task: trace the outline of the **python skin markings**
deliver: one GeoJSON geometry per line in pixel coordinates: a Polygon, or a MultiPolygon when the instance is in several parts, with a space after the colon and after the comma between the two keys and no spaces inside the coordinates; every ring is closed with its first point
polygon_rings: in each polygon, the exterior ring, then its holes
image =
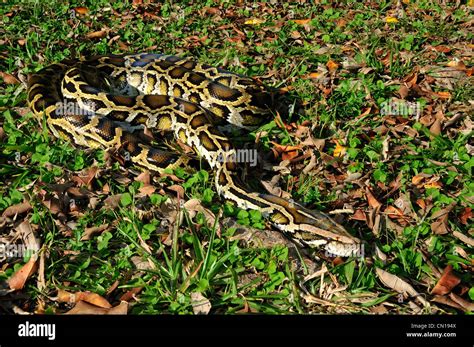
{"type": "Polygon", "coordinates": [[[219,130],[221,125],[229,124],[245,129],[251,129],[266,120],[272,103],[271,94],[252,79],[196,62],[190,59],[167,55],[143,53],[145,54],[96,56],[86,60],[69,60],[49,66],[30,76],[28,82],[28,101],[33,112],[41,119],[45,114],[49,127],[55,136],[89,148],[121,148],[129,153],[132,162],[144,168],[159,172],[180,162],[174,153],[156,148],[147,140],[137,134],[145,128],[169,133],[195,150],[198,155],[204,158],[215,171],[215,186],[220,195],[234,202],[241,208],[259,210],[276,227],[295,240],[311,247],[323,247],[333,254],[345,256],[353,253],[360,244],[360,240],[350,235],[343,227],[321,212],[307,209],[293,202],[268,194],[253,192],[238,180],[238,164],[230,160],[219,160],[219,158],[235,158],[236,150],[229,139],[219,130]],[[65,112],[61,105],[72,103],[84,112],[65,112]]]}

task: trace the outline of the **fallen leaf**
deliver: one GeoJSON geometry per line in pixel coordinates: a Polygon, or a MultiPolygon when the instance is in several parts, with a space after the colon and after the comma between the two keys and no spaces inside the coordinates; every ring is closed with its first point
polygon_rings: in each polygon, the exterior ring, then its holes
{"type": "Polygon", "coordinates": [[[77,14],[82,15],[84,15],[88,13],[88,8],[84,7],[76,7],[73,9],[77,14]]]}
{"type": "Polygon", "coordinates": [[[321,75],[321,73],[317,72],[312,72],[308,74],[307,74],[301,77],[304,79],[316,79],[320,77],[321,75]]]}
{"type": "Polygon", "coordinates": [[[380,208],[382,205],[375,197],[370,189],[367,186],[366,191],[366,196],[369,206],[373,208],[374,209],[380,208]]]}
{"type": "Polygon", "coordinates": [[[251,18],[253,19],[249,19],[244,22],[244,24],[249,25],[259,25],[265,23],[265,20],[256,18],[251,18]]]}
{"type": "Polygon", "coordinates": [[[98,307],[105,308],[111,308],[112,306],[106,299],[99,295],[95,293],[87,291],[85,292],[80,292],[72,293],[62,289],[58,289],[57,301],[60,302],[71,303],[86,302],[98,307]]]}
{"type": "Polygon", "coordinates": [[[426,178],[428,178],[432,176],[431,174],[420,173],[412,177],[412,184],[416,185],[417,186],[426,178]]]}
{"type": "Polygon", "coordinates": [[[2,217],[11,217],[28,211],[32,209],[32,207],[28,201],[25,201],[25,202],[10,206],[11,207],[6,208],[2,214],[2,217]]]}
{"type": "Polygon", "coordinates": [[[80,240],[82,241],[89,240],[95,235],[98,234],[100,234],[109,228],[109,224],[103,224],[105,225],[90,227],[85,229],[82,235],[80,240]]]}
{"type": "Polygon", "coordinates": [[[398,208],[390,205],[384,211],[388,216],[388,217],[393,219],[397,219],[404,216],[403,212],[398,208]]]}
{"type": "Polygon", "coordinates": [[[435,50],[442,53],[449,53],[451,50],[452,49],[446,46],[440,45],[439,45],[437,46],[431,47],[435,50]]]}
{"type": "Polygon", "coordinates": [[[27,280],[30,276],[36,272],[37,268],[37,258],[31,257],[29,261],[24,265],[8,279],[8,283],[11,290],[21,290],[24,286],[27,280]]]}
{"type": "Polygon", "coordinates": [[[458,285],[461,281],[461,279],[456,276],[453,272],[453,268],[451,264],[449,264],[444,270],[441,277],[431,292],[432,294],[443,295],[450,293],[452,289],[458,285]]]}
{"type": "Polygon", "coordinates": [[[434,234],[442,235],[443,234],[447,234],[449,231],[447,223],[447,216],[446,218],[442,217],[443,218],[440,218],[434,222],[431,223],[431,229],[434,234]]]}
{"type": "Polygon", "coordinates": [[[2,77],[2,78],[6,84],[20,84],[20,81],[14,76],[8,73],[4,72],[0,72],[0,77],[2,77]]]}
{"type": "Polygon", "coordinates": [[[367,219],[366,215],[364,211],[360,209],[357,209],[354,214],[350,217],[350,219],[362,221],[366,221],[367,219]]]}
{"type": "Polygon", "coordinates": [[[126,315],[128,311],[128,304],[126,301],[122,301],[119,305],[111,308],[106,308],[98,307],[89,303],[83,301],[79,301],[72,309],[65,313],[66,315],[76,314],[87,315],[85,314],[98,315],[126,315]]]}
{"type": "Polygon", "coordinates": [[[27,219],[26,218],[23,222],[18,225],[15,229],[19,234],[27,251],[30,253],[32,259],[36,260],[38,257],[38,253],[41,247],[41,243],[36,233],[27,219]]]}
{"type": "Polygon", "coordinates": [[[139,192],[147,196],[149,196],[153,194],[156,190],[156,187],[153,186],[149,184],[147,185],[145,185],[140,188],[139,187],[139,192]]]}
{"type": "Polygon", "coordinates": [[[436,234],[445,234],[449,232],[448,225],[448,217],[450,212],[454,207],[457,204],[454,202],[444,208],[437,211],[432,214],[431,219],[436,221],[431,223],[431,230],[436,234]]]}
{"type": "Polygon", "coordinates": [[[129,290],[120,297],[120,300],[123,301],[127,301],[127,302],[134,298],[136,294],[137,294],[144,288],[142,287],[135,287],[129,290]]]}
{"type": "Polygon", "coordinates": [[[432,124],[430,128],[430,132],[435,135],[440,135],[441,133],[441,120],[439,119],[435,119],[434,123],[432,124]]]}
{"type": "Polygon", "coordinates": [[[149,185],[151,181],[150,171],[146,170],[142,172],[135,178],[135,181],[141,182],[145,185],[149,185]]]}
{"type": "Polygon", "coordinates": [[[296,40],[297,39],[301,38],[301,35],[299,31],[295,30],[290,33],[291,38],[296,40]]]}
{"type": "Polygon", "coordinates": [[[334,157],[343,157],[346,152],[347,149],[348,148],[342,145],[341,145],[339,141],[336,141],[336,146],[334,150],[334,157]]]}
{"type": "Polygon", "coordinates": [[[457,238],[471,247],[474,247],[474,239],[465,235],[464,234],[457,231],[453,231],[453,236],[457,238]]]}
{"type": "Polygon", "coordinates": [[[177,193],[178,197],[183,198],[185,194],[184,188],[182,186],[178,185],[172,185],[166,188],[177,193]]]}
{"type": "Polygon", "coordinates": [[[117,194],[109,196],[104,200],[104,207],[108,207],[112,209],[114,209],[119,206],[122,196],[122,194],[117,194]]]}
{"type": "Polygon", "coordinates": [[[457,303],[459,305],[463,308],[465,312],[473,312],[474,310],[474,303],[465,300],[458,295],[455,295],[457,294],[451,292],[449,295],[450,299],[457,303]]]}
{"type": "Polygon", "coordinates": [[[327,68],[331,71],[334,71],[338,69],[339,65],[333,61],[331,60],[329,60],[326,64],[327,68]]]}
{"type": "Polygon", "coordinates": [[[192,292],[191,295],[191,302],[193,309],[194,314],[197,315],[201,314],[203,315],[207,315],[210,311],[212,306],[211,305],[210,301],[199,292],[192,292]]]}
{"type": "Polygon", "coordinates": [[[468,225],[468,219],[472,219],[473,217],[472,209],[469,207],[465,207],[461,213],[459,217],[460,220],[462,224],[467,225],[468,225]]]}
{"type": "Polygon", "coordinates": [[[307,24],[312,20],[310,19],[299,19],[297,20],[293,20],[293,22],[299,25],[303,25],[307,24]]]}
{"type": "Polygon", "coordinates": [[[409,92],[409,88],[405,85],[401,85],[398,91],[398,95],[399,94],[401,99],[405,99],[408,96],[409,92]]]}
{"type": "Polygon", "coordinates": [[[107,36],[108,30],[101,30],[99,31],[91,32],[87,34],[86,33],[86,38],[90,39],[103,38],[107,36]]]}
{"type": "Polygon", "coordinates": [[[441,91],[439,92],[435,92],[434,95],[435,95],[442,99],[448,99],[452,97],[451,93],[446,91],[441,91]]]}
{"type": "Polygon", "coordinates": [[[79,185],[84,185],[89,187],[92,181],[95,177],[98,171],[98,167],[95,166],[84,170],[79,174],[77,176],[73,176],[72,179],[75,182],[79,185]]]}
{"type": "Polygon", "coordinates": [[[197,199],[191,199],[187,201],[186,201],[183,206],[188,212],[191,218],[193,218],[198,212],[203,213],[209,226],[213,227],[215,224],[217,229],[216,232],[219,237],[221,233],[221,229],[219,223],[217,223],[216,216],[213,212],[203,206],[202,206],[201,202],[197,199]]]}
{"type": "Polygon", "coordinates": [[[383,284],[399,293],[403,294],[407,294],[415,298],[423,304],[423,305],[427,306],[428,302],[422,298],[420,294],[408,283],[397,276],[390,273],[379,268],[376,268],[376,273],[379,278],[383,284]]]}
{"type": "Polygon", "coordinates": [[[386,17],[385,21],[387,22],[385,23],[397,23],[399,22],[397,18],[396,17],[388,16],[390,17],[386,17]]]}

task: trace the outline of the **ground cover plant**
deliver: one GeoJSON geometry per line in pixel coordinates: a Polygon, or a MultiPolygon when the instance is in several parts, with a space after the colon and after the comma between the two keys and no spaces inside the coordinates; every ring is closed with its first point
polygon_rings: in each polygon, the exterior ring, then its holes
{"type": "Polygon", "coordinates": [[[474,244],[472,224],[473,192],[473,30],[472,1],[446,5],[425,1],[259,3],[255,2],[109,2],[100,0],[81,2],[6,1],[0,8],[0,72],[2,80],[0,98],[0,273],[1,289],[0,313],[110,313],[147,314],[338,313],[461,314],[473,311],[472,248],[474,244]],[[290,101],[286,117],[275,112],[271,121],[238,140],[259,149],[263,164],[249,170],[246,180],[257,188],[260,180],[268,191],[326,212],[365,242],[361,252],[346,259],[299,247],[271,228],[259,212],[242,210],[219,198],[212,183],[214,173],[199,159],[193,169],[177,169],[160,176],[126,164],[120,153],[76,147],[51,135],[44,120],[35,119],[26,102],[26,76],[53,62],[98,54],[122,53],[157,52],[195,57],[199,61],[257,78],[290,101]],[[23,250],[40,249],[34,256],[23,250]]]}

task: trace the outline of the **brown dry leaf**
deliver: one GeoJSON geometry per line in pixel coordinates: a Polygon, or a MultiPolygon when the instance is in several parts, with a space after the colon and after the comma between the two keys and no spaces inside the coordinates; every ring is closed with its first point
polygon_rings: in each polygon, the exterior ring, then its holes
{"type": "Polygon", "coordinates": [[[290,161],[295,158],[298,157],[299,153],[298,150],[294,150],[296,151],[287,151],[283,153],[282,154],[281,158],[283,159],[281,160],[290,160],[290,161]]]}
{"type": "Polygon", "coordinates": [[[81,301],[87,302],[95,306],[103,308],[111,308],[112,306],[106,299],[99,295],[95,293],[87,291],[88,292],[81,292],[71,293],[62,289],[58,289],[57,301],[60,302],[73,303],[77,303],[81,301]]]}
{"type": "Polygon", "coordinates": [[[441,277],[431,292],[432,294],[443,295],[447,294],[447,293],[451,292],[451,290],[461,282],[461,279],[457,277],[457,276],[453,274],[453,268],[451,264],[449,264],[444,270],[442,275],[441,277]]]}
{"type": "Polygon", "coordinates": [[[121,302],[122,301],[126,301],[127,302],[133,299],[135,295],[139,293],[143,288],[144,287],[135,287],[129,290],[120,297],[121,302]]]}
{"type": "Polygon", "coordinates": [[[452,300],[459,305],[467,312],[473,312],[474,310],[474,303],[467,301],[462,298],[454,293],[450,293],[449,296],[451,300],[452,300]]]}
{"type": "Polygon", "coordinates": [[[41,243],[39,238],[38,238],[36,233],[30,224],[28,220],[24,220],[23,222],[18,225],[15,229],[21,236],[24,245],[28,251],[33,253],[31,255],[32,259],[36,260],[38,256],[38,252],[41,247],[41,243]]]}
{"type": "Polygon", "coordinates": [[[199,212],[203,213],[209,226],[213,227],[215,224],[217,229],[216,232],[219,237],[221,234],[221,229],[219,223],[216,223],[216,217],[213,212],[206,208],[202,206],[201,202],[197,199],[191,199],[187,201],[186,201],[183,206],[188,212],[190,214],[190,218],[192,218],[199,212]]]}
{"type": "Polygon", "coordinates": [[[324,148],[325,144],[325,140],[323,139],[317,139],[315,138],[311,135],[309,135],[302,143],[301,141],[301,145],[312,147],[314,147],[319,150],[321,151],[324,148]]]}
{"type": "Polygon", "coordinates": [[[448,99],[452,97],[451,93],[446,91],[441,91],[439,92],[434,92],[433,94],[437,96],[442,99],[448,99]]]}
{"type": "Polygon", "coordinates": [[[123,51],[127,51],[129,50],[129,46],[125,43],[121,41],[118,41],[117,44],[119,48],[123,51]]]}
{"type": "Polygon", "coordinates": [[[145,185],[140,188],[139,187],[139,192],[147,196],[149,196],[153,194],[156,190],[156,187],[153,186],[149,184],[147,185],[145,185]]]}
{"type": "Polygon", "coordinates": [[[84,314],[103,315],[126,315],[128,311],[128,304],[126,301],[122,301],[119,305],[111,308],[104,308],[93,305],[83,301],[79,301],[72,309],[65,313],[69,315],[72,314],[81,314],[86,315],[84,314]]]}
{"type": "Polygon", "coordinates": [[[307,74],[301,77],[304,79],[316,79],[320,77],[321,75],[321,73],[317,72],[312,72],[308,74],[307,74]]]}
{"type": "Polygon", "coordinates": [[[410,295],[410,296],[415,298],[425,305],[429,305],[412,286],[397,276],[390,273],[379,268],[376,268],[376,273],[379,278],[383,284],[399,293],[406,294],[410,295]]]}
{"type": "Polygon", "coordinates": [[[333,60],[329,60],[326,64],[326,65],[329,70],[330,71],[334,71],[338,69],[339,67],[339,65],[335,62],[333,60]]]}
{"type": "Polygon", "coordinates": [[[178,185],[172,185],[168,187],[168,189],[177,193],[177,194],[180,198],[184,197],[185,193],[184,188],[182,186],[178,185]]]}
{"type": "Polygon", "coordinates": [[[21,290],[24,286],[27,280],[30,276],[36,272],[37,268],[37,258],[31,257],[29,261],[24,265],[15,273],[9,278],[8,282],[10,289],[15,290],[21,290]]]}
{"type": "Polygon", "coordinates": [[[437,220],[436,221],[431,223],[431,229],[434,234],[439,234],[437,235],[446,234],[449,232],[447,221],[447,215],[446,217],[442,217],[437,220]]]}
{"type": "Polygon", "coordinates": [[[374,209],[380,208],[382,205],[375,197],[372,192],[367,186],[366,188],[366,196],[369,206],[373,208],[374,209]]]}
{"type": "Polygon", "coordinates": [[[89,187],[92,181],[95,177],[99,169],[99,168],[95,166],[84,170],[79,174],[77,176],[73,176],[72,179],[75,182],[79,185],[84,185],[88,187],[89,187]]]}
{"type": "Polygon", "coordinates": [[[364,211],[360,209],[357,209],[353,215],[352,215],[350,219],[362,221],[366,221],[367,219],[366,215],[364,211]]]}
{"type": "Polygon", "coordinates": [[[465,207],[461,213],[459,217],[460,220],[462,224],[467,225],[469,224],[468,219],[472,219],[473,217],[472,209],[469,207],[465,207]]]}
{"type": "Polygon", "coordinates": [[[145,185],[149,185],[151,183],[151,179],[150,172],[147,170],[146,170],[142,172],[135,178],[135,181],[141,182],[145,185]]]}
{"type": "Polygon", "coordinates": [[[401,85],[398,91],[398,93],[401,99],[405,99],[408,96],[409,92],[409,88],[405,85],[401,85]]]}
{"type": "Polygon", "coordinates": [[[287,192],[282,190],[281,187],[277,186],[278,182],[280,178],[280,175],[276,175],[269,181],[261,181],[261,182],[263,186],[270,194],[287,199],[291,198],[291,194],[287,192]]]}
{"type": "Polygon", "coordinates": [[[465,71],[467,68],[463,61],[458,59],[454,59],[452,60],[446,64],[449,67],[451,67],[461,71],[465,71]]]}
{"type": "Polygon", "coordinates": [[[20,84],[20,81],[14,76],[8,73],[4,72],[0,72],[0,76],[4,81],[7,84],[20,84]]]}
{"type": "Polygon", "coordinates": [[[412,184],[416,185],[417,186],[426,178],[428,178],[432,176],[431,174],[420,173],[412,177],[412,184]]]}
{"type": "Polygon", "coordinates": [[[448,223],[448,217],[450,212],[454,207],[457,204],[454,202],[444,208],[433,213],[433,214],[430,219],[435,220],[435,221],[431,223],[431,230],[436,234],[445,234],[449,232],[448,223]]]}
{"type": "Polygon", "coordinates": [[[442,296],[436,295],[431,301],[439,303],[453,307],[460,310],[463,310],[463,307],[454,301],[449,298],[445,296],[442,296]]]}
{"type": "Polygon", "coordinates": [[[296,40],[297,39],[301,38],[302,36],[299,31],[295,30],[290,33],[291,38],[296,40]]]}
{"type": "Polygon", "coordinates": [[[430,132],[435,135],[440,135],[441,133],[441,120],[437,118],[436,118],[434,122],[431,126],[430,128],[430,132]]]}
{"type": "Polygon", "coordinates": [[[11,206],[4,210],[3,214],[2,212],[2,217],[11,217],[28,211],[32,209],[32,207],[28,201],[25,201],[25,202],[14,205],[11,206]]]}
{"type": "Polygon", "coordinates": [[[119,206],[122,195],[123,194],[117,194],[109,196],[104,200],[104,207],[108,207],[112,209],[114,209],[119,206]]]}
{"type": "Polygon", "coordinates": [[[193,309],[194,314],[197,315],[207,315],[210,311],[212,306],[211,305],[210,301],[199,292],[192,292],[191,295],[191,302],[193,309]]]}
{"type": "Polygon", "coordinates": [[[80,241],[90,240],[94,235],[103,233],[103,232],[109,228],[109,224],[103,224],[105,225],[90,227],[85,229],[81,237],[80,241]]]}
{"type": "Polygon", "coordinates": [[[293,20],[293,22],[299,25],[303,25],[307,24],[312,20],[310,19],[299,19],[297,20],[293,20]]]}
{"type": "Polygon", "coordinates": [[[440,45],[437,46],[435,46],[431,48],[439,52],[444,53],[449,53],[451,50],[451,48],[446,46],[440,45]]]}
{"type": "Polygon", "coordinates": [[[90,39],[103,38],[107,36],[108,30],[103,29],[103,30],[92,32],[86,34],[86,38],[90,39]]]}
{"type": "Polygon", "coordinates": [[[464,234],[457,231],[453,231],[453,236],[457,238],[471,247],[474,247],[474,239],[465,235],[464,234]]]}
{"type": "Polygon", "coordinates": [[[388,215],[389,218],[395,219],[399,219],[399,218],[404,216],[403,212],[398,208],[391,205],[389,205],[385,210],[384,212],[388,215]]]}
{"type": "Polygon", "coordinates": [[[348,148],[344,146],[338,141],[336,141],[336,146],[334,150],[334,157],[343,157],[345,154],[347,149],[348,148]]]}
{"type": "Polygon", "coordinates": [[[84,7],[76,7],[73,9],[77,14],[82,15],[84,15],[88,13],[88,8],[84,7]]]}

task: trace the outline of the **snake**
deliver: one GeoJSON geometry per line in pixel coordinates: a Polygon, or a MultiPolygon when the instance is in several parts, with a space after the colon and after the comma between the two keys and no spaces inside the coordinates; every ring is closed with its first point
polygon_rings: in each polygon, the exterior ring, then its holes
{"type": "Polygon", "coordinates": [[[162,149],[142,133],[147,129],[163,137],[170,135],[175,140],[187,145],[215,171],[214,185],[220,196],[235,203],[239,208],[260,211],[269,223],[300,245],[312,248],[321,248],[334,255],[349,256],[359,249],[361,241],[328,215],[318,210],[309,209],[292,200],[250,189],[239,176],[242,165],[235,160],[238,151],[225,130],[228,125],[245,131],[251,130],[268,121],[274,102],[274,92],[255,79],[202,63],[192,58],[153,53],[101,55],[78,59],[68,59],[49,65],[28,76],[27,99],[33,114],[41,121],[45,120],[53,136],[87,148],[122,149],[134,165],[159,173],[182,164],[185,159],[174,151],[162,149]]]}

